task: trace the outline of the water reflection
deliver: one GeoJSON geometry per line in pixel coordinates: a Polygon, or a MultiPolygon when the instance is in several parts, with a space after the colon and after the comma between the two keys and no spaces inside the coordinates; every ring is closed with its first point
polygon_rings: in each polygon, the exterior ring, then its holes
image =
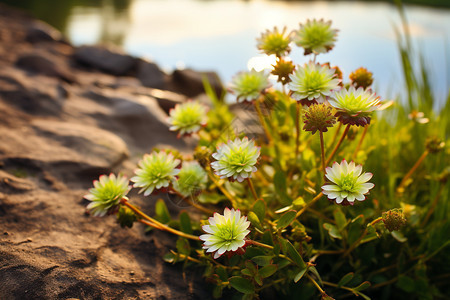
{"type": "Polygon", "coordinates": [[[123,45],[131,21],[129,10],[131,4],[134,0],[63,0],[59,1],[51,0],[0,0],[0,2],[23,9],[30,12],[37,18],[43,20],[56,28],[71,38],[72,34],[71,24],[75,23],[82,24],[86,31],[90,33],[90,37],[94,31],[96,37],[91,39],[92,43],[101,42],[112,43],[118,45],[123,45]]]}
{"type": "MultiPolygon", "coordinates": [[[[374,73],[376,88],[380,94],[393,96],[402,90],[401,66],[393,28],[394,24],[399,25],[398,13],[393,5],[377,2],[306,1],[229,0],[48,0],[0,0],[26,9],[61,30],[76,45],[103,42],[121,45],[131,54],[152,59],[167,71],[180,67],[189,67],[199,70],[216,70],[226,84],[232,76],[247,67],[258,69],[269,66],[274,62],[258,53],[255,39],[261,32],[274,26],[287,26],[290,30],[298,28],[298,23],[310,18],[323,18],[333,20],[333,27],[340,29],[335,49],[328,54],[319,56],[319,62],[331,61],[333,65],[339,65],[346,75],[363,65],[374,73]]],[[[419,50],[423,52],[438,97],[445,98],[450,84],[449,71],[450,27],[450,10],[411,6],[407,8],[413,39],[419,42],[419,50]]],[[[303,63],[307,60],[300,49],[293,49],[292,58],[296,63],[303,63]]]]}

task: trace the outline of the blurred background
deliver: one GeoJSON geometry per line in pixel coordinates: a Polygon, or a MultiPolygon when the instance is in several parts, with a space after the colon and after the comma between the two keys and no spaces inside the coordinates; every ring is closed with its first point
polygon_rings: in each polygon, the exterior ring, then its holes
{"type": "MultiPolygon", "coordinates": [[[[128,53],[152,60],[169,73],[177,68],[192,68],[198,70],[212,70],[217,72],[226,85],[237,72],[251,68],[260,69],[270,67],[274,59],[260,54],[256,48],[256,39],[264,30],[286,26],[289,31],[299,27],[298,23],[310,18],[325,18],[333,21],[333,27],[340,30],[335,49],[327,54],[318,56],[318,62],[330,61],[332,65],[339,65],[347,78],[351,71],[363,66],[374,72],[375,88],[384,99],[398,95],[403,89],[401,64],[394,28],[401,28],[400,15],[395,5],[389,1],[333,1],[203,0],[51,0],[0,0],[1,2],[27,10],[33,15],[59,29],[75,45],[105,43],[119,45],[128,53]]],[[[438,106],[444,104],[450,84],[450,0],[410,0],[404,5],[416,51],[422,54],[432,82],[438,106]]],[[[308,61],[300,49],[294,47],[291,57],[297,64],[308,61]]]]}

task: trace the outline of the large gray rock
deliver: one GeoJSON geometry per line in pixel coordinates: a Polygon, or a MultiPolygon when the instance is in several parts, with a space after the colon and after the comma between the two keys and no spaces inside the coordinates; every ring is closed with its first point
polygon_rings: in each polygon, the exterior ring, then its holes
{"type": "Polygon", "coordinates": [[[220,97],[223,92],[223,86],[219,77],[216,72],[209,71],[205,72],[197,71],[190,69],[185,69],[181,70],[175,70],[172,75],[172,88],[175,92],[180,93],[189,97],[194,97],[201,94],[205,92],[203,81],[205,79],[207,80],[214,90],[217,96],[220,97]]]}
{"type": "Polygon", "coordinates": [[[101,46],[82,46],[77,49],[74,54],[74,57],[76,61],[84,65],[95,68],[114,75],[126,75],[130,70],[134,68],[136,64],[136,59],[129,55],[123,53],[119,50],[111,47],[101,46]]]}
{"type": "Polygon", "coordinates": [[[32,52],[20,55],[16,62],[16,65],[21,68],[32,72],[41,74],[52,77],[56,77],[61,79],[69,83],[73,83],[77,81],[74,76],[69,71],[67,67],[60,63],[58,63],[57,58],[47,53],[32,52]]]}
{"type": "Polygon", "coordinates": [[[11,129],[0,127],[1,142],[0,147],[1,158],[7,162],[18,161],[29,161],[39,168],[47,170],[55,176],[72,179],[87,174],[94,174],[100,172],[110,172],[122,162],[129,154],[127,146],[122,139],[110,132],[94,127],[80,124],[49,120],[41,120],[37,119],[32,121],[31,127],[15,128],[11,129]]]}
{"type": "Polygon", "coordinates": [[[26,40],[31,43],[46,42],[59,42],[64,40],[60,32],[48,24],[41,21],[33,21],[27,29],[26,36],[26,40]]]}
{"type": "Polygon", "coordinates": [[[137,77],[141,82],[144,86],[152,88],[162,89],[166,88],[169,77],[154,63],[150,62],[140,59],[137,65],[137,77]]]}

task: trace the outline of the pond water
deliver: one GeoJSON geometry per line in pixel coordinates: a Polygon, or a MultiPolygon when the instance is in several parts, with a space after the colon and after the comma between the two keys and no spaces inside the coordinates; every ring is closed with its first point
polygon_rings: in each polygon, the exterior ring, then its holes
{"type": "MultiPolygon", "coordinates": [[[[168,71],[178,68],[193,68],[199,70],[216,70],[226,84],[234,74],[248,68],[261,68],[270,66],[271,61],[258,52],[255,39],[266,29],[287,26],[289,30],[295,29],[308,18],[325,18],[333,21],[333,27],[339,29],[338,40],[332,52],[318,56],[318,61],[340,66],[346,76],[358,67],[364,66],[374,73],[376,90],[385,98],[394,96],[402,90],[401,66],[393,28],[401,23],[399,14],[395,7],[387,3],[377,2],[272,1],[264,0],[243,1],[231,0],[101,0],[95,1],[69,0],[57,2],[65,6],[63,16],[59,15],[57,27],[64,32],[75,45],[109,42],[121,45],[129,53],[151,59],[168,71]]],[[[450,10],[416,6],[405,6],[411,34],[416,44],[416,49],[422,53],[430,73],[439,103],[443,103],[450,86],[450,10]]],[[[54,19],[58,11],[58,5],[51,5],[49,1],[40,0],[35,9],[48,15],[50,23],[57,23],[54,19]]],[[[304,57],[301,49],[294,47],[292,58],[297,63],[306,62],[309,57],[304,57]]]]}

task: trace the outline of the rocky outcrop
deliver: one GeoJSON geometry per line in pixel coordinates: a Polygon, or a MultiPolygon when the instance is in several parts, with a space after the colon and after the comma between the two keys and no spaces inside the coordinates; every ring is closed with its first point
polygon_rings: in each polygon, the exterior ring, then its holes
{"type": "MultiPolygon", "coordinates": [[[[73,47],[53,28],[22,13],[0,5],[0,276],[1,280],[0,299],[205,299],[209,296],[199,275],[192,269],[187,277],[181,267],[165,264],[161,258],[175,242],[173,237],[161,232],[144,233],[144,228],[138,225],[130,229],[120,229],[113,218],[94,218],[85,213],[86,200],[82,199],[98,175],[119,171],[130,178],[140,157],[154,147],[171,146],[187,153],[192,147],[168,130],[167,113],[175,105],[204,92],[201,85],[202,72],[190,71],[174,75],[165,73],[155,64],[126,54],[117,49],[95,46],[73,47]]],[[[147,211],[152,211],[155,199],[142,197],[133,192],[132,201],[147,211]]],[[[174,215],[181,209],[169,201],[169,208],[174,215]]],[[[220,83],[216,77],[214,86],[220,90],[220,83]]]]}

